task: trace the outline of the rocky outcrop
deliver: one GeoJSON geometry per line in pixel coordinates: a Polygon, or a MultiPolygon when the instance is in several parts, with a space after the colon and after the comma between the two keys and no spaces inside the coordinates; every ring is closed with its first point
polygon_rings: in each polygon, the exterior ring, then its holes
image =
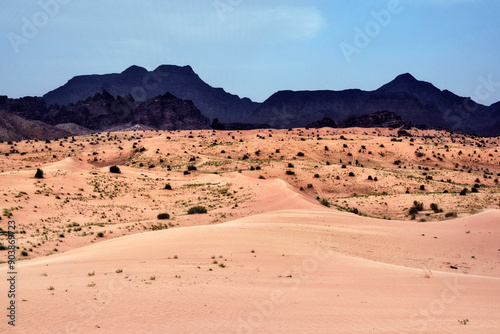
{"type": "Polygon", "coordinates": [[[193,70],[190,66],[161,65],[152,72],[138,66],[132,66],[121,73],[98,75],[87,75],[74,77],[64,85],[44,95],[43,98],[48,105],[55,104],[63,105],[78,102],[105,90],[115,97],[130,95],[137,101],[144,101],[169,92],[180,99],[191,100],[202,113],[210,119],[218,118],[223,122],[239,122],[249,117],[259,105],[247,98],[242,98],[228,93],[221,88],[214,88],[203,81],[193,70]]]}
{"type": "Polygon", "coordinates": [[[0,140],[5,141],[17,141],[27,139],[49,140],[71,136],[69,132],[57,128],[39,121],[35,121],[27,120],[19,116],[0,110],[0,140]]]}

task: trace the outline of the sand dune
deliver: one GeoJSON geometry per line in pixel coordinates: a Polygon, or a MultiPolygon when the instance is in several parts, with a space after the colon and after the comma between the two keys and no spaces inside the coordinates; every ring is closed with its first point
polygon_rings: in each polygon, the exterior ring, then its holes
{"type": "Polygon", "coordinates": [[[313,332],[317,333],[346,332],[434,332],[438,333],[474,331],[494,332],[500,325],[496,310],[500,308],[500,284],[498,240],[500,211],[491,211],[466,219],[437,223],[433,226],[367,219],[336,211],[303,209],[278,211],[244,218],[218,225],[190,227],[146,233],[114,239],[46,258],[37,259],[19,265],[20,278],[19,287],[21,302],[19,327],[27,332],[60,333],[73,326],[81,332],[150,332],[159,333],[195,332],[226,333],[313,332]],[[461,259],[458,266],[467,261],[469,275],[445,267],[434,269],[447,260],[446,254],[466,253],[462,248],[465,225],[470,226],[472,238],[476,226],[484,236],[468,241],[467,246],[476,250],[477,260],[461,259]],[[431,232],[440,237],[422,237],[421,233],[431,232]],[[213,264],[213,260],[225,264],[225,269],[213,264]],[[457,320],[470,319],[466,327],[457,320]]]}

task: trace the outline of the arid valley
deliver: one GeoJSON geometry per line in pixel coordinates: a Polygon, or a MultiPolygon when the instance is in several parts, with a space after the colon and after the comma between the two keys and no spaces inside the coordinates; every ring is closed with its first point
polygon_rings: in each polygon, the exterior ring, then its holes
{"type": "MultiPolygon", "coordinates": [[[[500,137],[478,137],[438,130],[371,128],[299,128],[238,131],[168,131],[134,130],[77,136],[45,141],[28,140],[0,143],[0,174],[3,232],[9,220],[16,221],[17,320],[15,329],[2,320],[1,333],[160,333],[367,333],[436,333],[497,332],[500,328],[500,183],[500,137]],[[44,176],[34,177],[38,168],[44,176]]],[[[2,271],[7,271],[7,249],[0,251],[2,271]]],[[[1,279],[0,290],[8,291],[7,280],[1,279]]],[[[5,233],[0,240],[5,249],[9,242],[5,233]]]]}

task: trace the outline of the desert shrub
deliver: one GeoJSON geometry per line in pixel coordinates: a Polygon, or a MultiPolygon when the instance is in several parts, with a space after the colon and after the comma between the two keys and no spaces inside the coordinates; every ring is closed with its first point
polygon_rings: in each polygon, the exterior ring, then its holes
{"type": "Polygon", "coordinates": [[[307,184],[307,188],[313,188],[313,184],[307,184]]]}
{"type": "Polygon", "coordinates": [[[292,163],[288,163],[288,168],[294,168],[294,165],[292,163]]]}
{"type": "Polygon", "coordinates": [[[314,177],[315,178],[320,178],[320,175],[319,174],[315,174],[314,177]]]}
{"type": "Polygon", "coordinates": [[[418,211],[422,211],[423,209],[423,204],[422,202],[414,201],[413,204],[415,208],[417,208],[418,211]]]}
{"type": "Polygon", "coordinates": [[[24,251],[21,251],[21,255],[24,256],[28,256],[28,252],[26,250],[22,250],[24,251]]]}
{"type": "Polygon", "coordinates": [[[0,251],[2,250],[6,250],[9,248],[1,243],[0,244],[0,251]]]}
{"type": "Polygon", "coordinates": [[[117,173],[117,174],[121,173],[121,171],[119,167],[115,165],[113,167],[112,165],[109,169],[110,172],[113,173],[117,173]]]}
{"type": "Polygon", "coordinates": [[[195,171],[197,170],[196,166],[192,165],[188,165],[187,170],[190,171],[195,171]]]}
{"type": "Polygon", "coordinates": [[[347,169],[346,165],[342,165],[341,168],[345,169],[346,167],[347,169]]]}
{"type": "Polygon", "coordinates": [[[286,171],[286,175],[295,175],[295,172],[288,170],[286,171]]]}
{"type": "Polygon", "coordinates": [[[416,151],[415,150],[415,155],[418,157],[422,157],[426,155],[422,152],[416,151]]]}
{"type": "Polygon", "coordinates": [[[164,189],[168,190],[172,190],[172,188],[170,184],[171,183],[167,183],[164,188],[164,189]]]}
{"type": "Polygon", "coordinates": [[[320,203],[323,205],[327,207],[330,207],[330,203],[329,202],[327,199],[323,198],[324,199],[321,199],[320,203]]]}
{"type": "Polygon", "coordinates": [[[170,218],[170,215],[167,213],[161,213],[157,215],[157,219],[160,220],[165,220],[170,218]]]}
{"type": "Polygon", "coordinates": [[[38,167],[34,177],[40,179],[44,178],[44,174],[43,170],[42,170],[39,168],[38,167]]]}
{"type": "Polygon", "coordinates": [[[187,175],[192,174],[188,171],[183,171],[185,172],[182,174],[187,175]]]}
{"type": "Polygon", "coordinates": [[[453,217],[457,217],[457,213],[455,212],[449,212],[445,214],[445,217],[448,218],[453,217]]]}
{"type": "Polygon", "coordinates": [[[299,152],[298,151],[297,156],[302,157],[304,156],[304,153],[303,152],[299,152]]]}
{"type": "Polygon", "coordinates": [[[97,235],[97,237],[101,238],[104,237],[104,232],[98,232],[97,235]]]}
{"type": "Polygon", "coordinates": [[[461,196],[465,196],[467,194],[468,190],[467,188],[464,188],[460,193],[461,196]]]}
{"type": "Polygon", "coordinates": [[[353,172],[349,172],[349,176],[352,177],[356,176],[355,175],[353,172]]]}
{"type": "Polygon", "coordinates": [[[473,187],[471,191],[473,192],[471,193],[478,193],[478,188],[477,187],[473,187]]]}
{"type": "Polygon", "coordinates": [[[265,177],[261,175],[259,175],[258,179],[265,179],[265,177]]]}
{"type": "Polygon", "coordinates": [[[436,203],[432,203],[431,202],[430,207],[435,213],[443,212],[443,210],[441,209],[439,209],[438,205],[436,203]]]}
{"type": "Polygon", "coordinates": [[[373,180],[372,176],[370,174],[367,179],[369,180],[373,180]]]}
{"type": "Polygon", "coordinates": [[[420,189],[421,191],[425,191],[425,185],[420,185],[420,189]]]}
{"type": "Polygon", "coordinates": [[[207,211],[206,207],[202,206],[194,206],[196,207],[192,207],[188,210],[188,214],[202,214],[207,213],[207,211]]]}

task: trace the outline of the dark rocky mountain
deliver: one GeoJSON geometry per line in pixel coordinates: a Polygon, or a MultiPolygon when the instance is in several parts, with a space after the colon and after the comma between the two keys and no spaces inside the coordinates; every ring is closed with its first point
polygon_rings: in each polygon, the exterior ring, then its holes
{"type": "Polygon", "coordinates": [[[254,102],[247,98],[243,98],[227,93],[221,88],[213,88],[202,80],[193,70],[190,66],[163,65],[150,72],[141,67],[132,66],[121,73],[98,75],[87,75],[74,77],[64,85],[44,95],[43,98],[48,105],[55,104],[63,105],[84,100],[106,89],[113,97],[130,95],[137,101],[144,101],[169,92],[180,99],[193,101],[197,108],[209,119],[218,118],[223,122],[239,122],[249,117],[259,104],[254,102]]]}
{"type": "Polygon", "coordinates": [[[19,116],[0,110],[0,140],[5,141],[17,141],[27,139],[49,140],[71,136],[69,132],[57,128],[39,121],[35,121],[27,120],[19,116]]]}
{"type": "Polygon", "coordinates": [[[492,125],[500,124],[499,103],[488,107],[476,103],[469,98],[460,97],[446,90],[442,91],[435,87],[430,83],[419,81],[409,74],[404,74],[399,76],[391,82],[374,91],[351,90],[337,91],[283,91],[275,93],[258,108],[247,121],[254,123],[267,123],[274,127],[303,127],[325,118],[338,122],[353,117],[370,114],[383,110],[395,113],[401,116],[403,120],[416,124],[424,124],[430,127],[438,126],[452,130],[459,130],[464,132],[485,135],[495,135],[500,133],[499,128],[492,125]]]}
{"type": "Polygon", "coordinates": [[[374,113],[365,115],[349,117],[347,120],[336,122],[326,117],[320,121],[311,123],[306,127],[315,128],[327,127],[338,128],[360,127],[365,128],[379,127],[388,128],[398,128],[409,129],[414,126],[409,122],[401,120],[401,117],[393,112],[385,111],[381,111],[374,113]]]}
{"type": "Polygon", "coordinates": [[[6,97],[0,97],[0,105],[9,112],[20,116],[24,116],[53,125],[59,125],[59,128],[77,135],[84,134],[94,131],[107,131],[111,129],[122,129],[137,125],[141,125],[155,129],[173,130],[180,129],[207,129],[210,125],[209,121],[196,107],[193,102],[180,99],[169,93],[164,94],[144,101],[137,101],[130,95],[115,97],[105,90],[81,101],[64,105],[55,104],[48,107],[42,99],[29,97],[18,99],[10,99],[6,97]]]}
{"type": "Polygon", "coordinates": [[[169,93],[144,101],[135,101],[131,95],[114,97],[107,90],[81,101],[62,106],[52,105],[42,119],[49,123],[74,123],[80,126],[94,130],[105,131],[118,126],[126,128],[138,124],[161,130],[194,129],[204,129],[209,128],[209,120],[205,117],[201,113],[191,101],[181,100],[169,93]]]}
{"type": "MultiPolygon", "coordinates": [[[[130,128],[137,125],[161,129],[209,128],[209,120],[219,119],[214,128],[226,129],[281,128],[317,126],[327,123],[336,126],[352,117],[358,122],[369,122],[355,118],[364,115],[370,115],[382,110],[400,115],[402,121],[481,135],[500,135],[500,102],[489,107],[476,103],[469,98],[460,97],[446,90],[441,90],[427,82],[419,81],[409,74],[403,74],[374,91],[364,91],[357,89],[338,91],[281,91],[274,94],[261,104],[226,93],[223,89],[210,87],[188,66],[183,67],[163,65],[151,72],[135,65],[118,74],[77,76],[65,85],[47,94],[42,98],[30,97],[11,99],[0,95],[0,108],[27,119],[40,120],[53,125],[71,123],[96,131],[130,128]]],[[[63,129],[77,128],[69,126],[63,129]]]]}
{"type": "Polygon", "coordinates": [[[44,100],[38,97],[24,97],[17,99],[8,98],[7,96],[0,96],[0,109],[2,110],[16,115],[28,119],[40,119],[47,110],[44,100]]]}

